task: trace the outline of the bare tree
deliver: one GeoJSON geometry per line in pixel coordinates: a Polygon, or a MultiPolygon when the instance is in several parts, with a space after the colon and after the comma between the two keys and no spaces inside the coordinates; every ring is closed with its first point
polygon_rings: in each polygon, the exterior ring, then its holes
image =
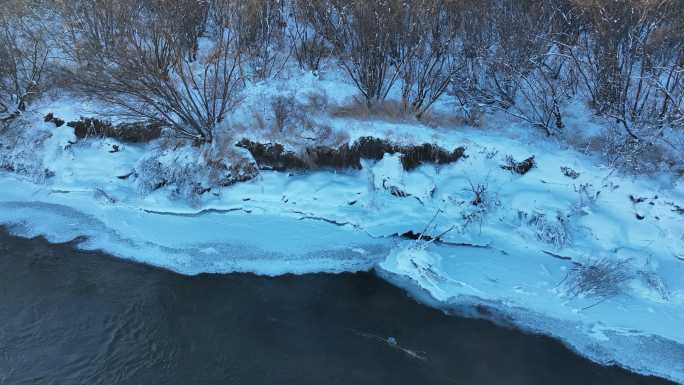
{"type": "Polygon", "coordinates": [[[446,91],[453,77],[460,69],[461,63],[454,55],[457,43],[456,30],[453,26],[456,21],[452,19],[456,14],[446,11],[451,2],[444,0],[418,0],[404,4],[404,18],[402,27],[403,35],[400,41],[400,52],[403,64],[401,72],[402,76],[402,96],[407,107],[419,120],[429,109],[446,91]]]}
{"type": "Polygon", "coordinates": [[[684,70],[684,51],[681,3],[673,0],[654,1],[640,0],[630,0],[618,3],[604,0],[575,0],[576,9],[580,13],[584,29],[577,45],[568,50],[590,96],[596,111],[613,119],[623,128],[631,139],[651,141],[660,136],[666,126],[680,126],[682,122],[682,74],[684,70]]]}
{"type": "Polygon", "coordinates": [[[567,96],[565,76],[568,70],[567,61],[560,53],[554,37],[562,27],[562,15],[557,10],[561,1],[531,1],[491,0],[485,5],[475,2],[464,2],[450,11],[457,14],[453,23],[459,30],[460,42],[457,46],[463,70],[453,76],[452,91],[466,108],[473,105],[483,105],[503,111],[541,129],[549,136],[563,127],[561,104],[567,96]]]}

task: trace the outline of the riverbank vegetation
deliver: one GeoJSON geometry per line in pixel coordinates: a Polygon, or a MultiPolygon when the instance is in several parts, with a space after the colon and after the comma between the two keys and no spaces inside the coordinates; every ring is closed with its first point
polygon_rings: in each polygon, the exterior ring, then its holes
{"type": "MultiPolygon", "coordinates": [[[[7,126],[52,87],[99,100],[119,118],[150,121],[174,131],[175,136],[211,144],[218,129],[231,131],[229,117],[241,100],[241,91],[247,83],[288,76],[286,66],[294,61],[304,71],[339,70],[358,90],[357,102],[367,113],[392,107],[406,118],[429,123],[433,105],[445,97],[455,101],[448,112],[465,124],[477,124],[491,112],[502,111],[549,136],[567,136],[566,111],[579,101],[615,128],[609,142],[619,156],[635,158],[660,146],[672,147],[667,135],[684,127],[684,12],[678,1],[626,0],[617,1],[595,0],[482,0],[382,0],[370,2],[358,0],[187,0],[27,1],[9,0],[0,12],[0,121],[7,126]]],[[[281,128],[294,106],[281,101],[272,107],[281,128]]]]}

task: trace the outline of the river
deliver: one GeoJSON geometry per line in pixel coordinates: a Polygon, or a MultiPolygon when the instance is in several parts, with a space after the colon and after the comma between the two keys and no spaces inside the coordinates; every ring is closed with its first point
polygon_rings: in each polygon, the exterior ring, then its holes
{"type": "Polygon", "coordinates": [[[420,304],[371,273],[269,277],[241,274],[185,276],[97,253],[77,250],[70,244],[51,244],[40,238],[30,240],[13,237],[0,228],[0,384],[396,384],[526,385],[543,384],[667,384],[664,380],[636,375],[620,368],[600,366],[582,358],[551,338],[529,334],[482,320],[453,316],[420,304]]]}

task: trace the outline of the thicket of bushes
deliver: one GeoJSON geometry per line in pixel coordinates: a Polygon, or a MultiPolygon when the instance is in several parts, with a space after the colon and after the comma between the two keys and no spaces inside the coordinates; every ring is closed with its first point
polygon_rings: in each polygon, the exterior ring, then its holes
{"type": "Polygon", "coordinates": [[[684,128],[684,7],[681,0],[206,0],[6,0],[0,12],[0,122],[11,122],[48,86],[47,68],[63,84],[108,103],[122,116],[148,120],[173,128],[178,135],[202,142],[211,142],[215,131],[239,100],[238,95],[246,81],[280,76],[286,63],[293,58],[304,69],[319,71],[323,62],[338,63],[369,107],[383,102],[393,88],[400,90],[403,108],[420,120],[443,94],[450,94],[459,101],[466,117],[484,109],[502,109],[553,136],[564,129],[564,108],[572,99],[586,100],[597,114],[611,119],[630,141],[657,141],[667,128],[684,128]]]}

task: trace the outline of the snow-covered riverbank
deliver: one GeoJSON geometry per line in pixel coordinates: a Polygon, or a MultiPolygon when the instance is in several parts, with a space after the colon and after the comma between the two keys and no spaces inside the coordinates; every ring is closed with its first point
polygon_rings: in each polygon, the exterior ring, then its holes
{"type": "MultiPolygon", "coordinates": [[[[3,159],[15,172],[0,172],[0,222],[22,236],[44,235],[56,243],[87,236],[80,246],[86,249],[102,249],[117,256],[174,270],[182,274],[246,272],[269,275],[373,270],[431,304],[477,315],[476,306],[488,307],[521,327],[558,337],[583,354],[601,363],[618,363],[631,369],[684,382],[684,222],[684,186],[667,178],[624,177],[598,164],[596,160],[555,143],[478,129],[428,130],[409,124],[345,120],[331,122],[343,128],[350,141],[369,134],[404,144],[434,143],[447,149],[464,146],[468,157],[447,165],[426,164],[412,171],[403,170],[399,154],[388,154],[380,161],[362,160],[362,170],[301,172],[262,171],[254,180],[207,192],[189,201],[173,193],[174,185],[145,192],[142,172],[133,174],[150,155],[164,163],[190,165],[187,170],[202,169],[200,149],[191,147],[162,152],[158,142],[133,146],[110,139],[75,140],[73,129],[65,126],[57,128],[38,119],[56,106],[35,110],[36,122],[3,152],[3,159]],[[611,287],[581,286],[583,268],[597,269],[603,264],[618,265],[599,278],[611,282],[611,287]],[[508,156],[518,161],[534,156],[535,167],[523,175],[504,169],[508,156]],[[420,241],[406,238],[423,233],[420,241]]],[[[55,113],[67,119],[78,117],[77,112],[63,107],[55,113]]]]}

